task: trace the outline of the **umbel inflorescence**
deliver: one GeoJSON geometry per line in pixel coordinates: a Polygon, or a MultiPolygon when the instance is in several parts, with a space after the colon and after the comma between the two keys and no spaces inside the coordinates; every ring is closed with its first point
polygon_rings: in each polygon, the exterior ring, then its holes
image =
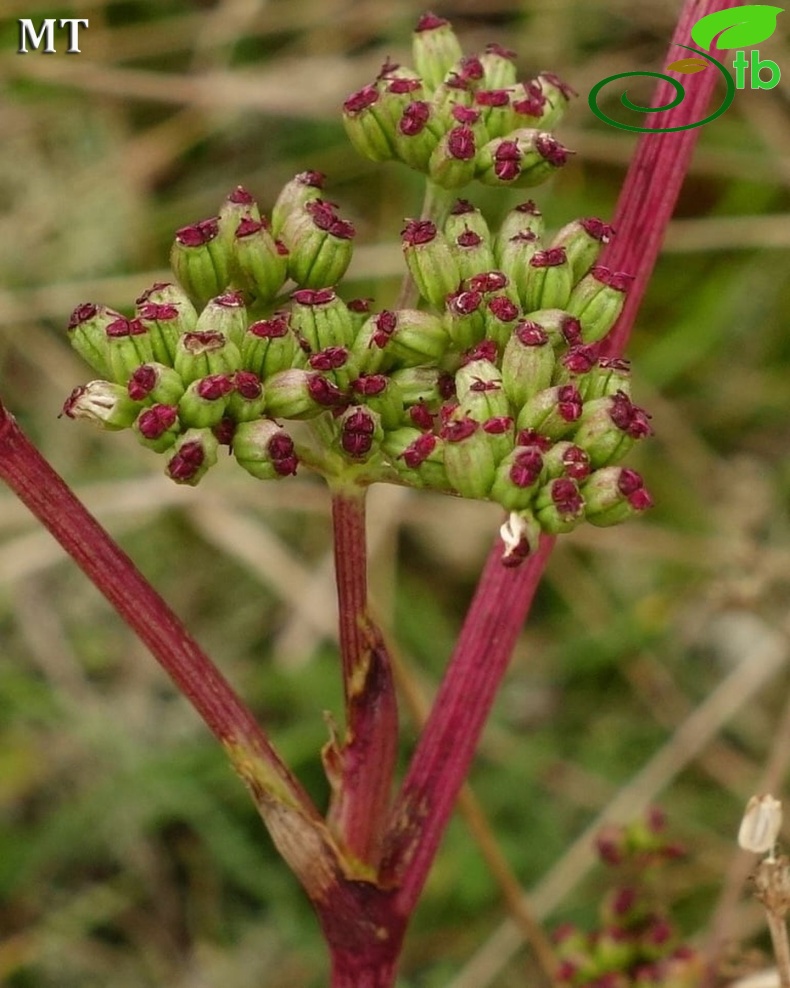
{"type": "Polygon", "coordinates": [[[503,531],[506,563],[516,564],[534,550],[539,534],[568,532],[586,519],[597,525],[614,525],[652,504],[638,472],[618,465],[635,441],[649,434],[648,415],[631,401],[628,362],[600,357],[599,346],[621,312],[630,277],[595,263],[614,231],[598,218],[580,219],[549,235],[532,199],[513,207],[495,231],[472,202],[451,193],[474,180],[503,187],[537,186],[565,163],[569,153],[546,129],[560,118],[572,94],[558,78],[546,73],[527,83],[517,82],[513,53],[493,44],[480,56],[464,56],[448,22],[431,14],[423,16],[414,34],[414,70],[387,62],[374,82],[345,100],[344,123],[355,148],[373,160],[397,159],[424,173],[436,199],[449,203],[429,217],[404,222],[402,252],[420,299],[411,307],[373,311],[370,300],[342,298],[339,286],[352,257],[354,228],[323,195],[324,175],[305,171],[285,185],[267,218],[251,194],[240,186],[227,197],[217,216],[178,230],[170,258],[176,282],[155,285],[138,297],[132,317],[89,302],[76,308],[69,323],[70,342],[102,378],[74,390],[63,410],[109,429],[131,428],[141,443],[166,456],[166,473],[177,483],[196,484],[217,460],[218,446],[227,445],[240,465],[258,479],[276,479],[295,474],[302,463],[334,481],[364,484],[386,481],[498,502],[510,513],[503,531]]]}

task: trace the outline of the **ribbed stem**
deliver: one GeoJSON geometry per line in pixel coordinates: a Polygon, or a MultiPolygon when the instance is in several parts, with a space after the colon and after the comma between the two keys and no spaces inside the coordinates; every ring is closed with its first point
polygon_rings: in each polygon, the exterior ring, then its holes
{"type": "Polygon", "coordinates": [[[383,830],[389,806],[398,745],[398,714],[390,660],[382,636],[371,620],[368,612],[365,513],[366,488],[354,485],[332,487],[332,504],[335,566],[339,615],[339,634],[346,709],[346,731],[344,740],[333,739],[324,751],[324,762],[334,792],[327,822],[349,853],[374,869],[378,864],[383,830]]]}

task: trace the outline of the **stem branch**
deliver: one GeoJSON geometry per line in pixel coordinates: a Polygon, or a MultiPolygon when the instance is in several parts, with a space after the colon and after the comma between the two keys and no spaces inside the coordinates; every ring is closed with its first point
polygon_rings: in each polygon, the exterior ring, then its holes
{"type": "Polygon", "coordinates": [[[368,612],[365,513],[366,488],[356,485],[332,487],[332,511],[334,535],[334,554],[339,612],[339,635],[346,709],[346,734],[342,744],[333,738],[324,749],[324,762],[334,791],[328,819],[331,828],[340,838],[345,848],[359,860],[375,869],[378,863],[383,827],[387,816],[397,753],[398,715],[390,659],[381,634],[371,620],[368,612]]]}

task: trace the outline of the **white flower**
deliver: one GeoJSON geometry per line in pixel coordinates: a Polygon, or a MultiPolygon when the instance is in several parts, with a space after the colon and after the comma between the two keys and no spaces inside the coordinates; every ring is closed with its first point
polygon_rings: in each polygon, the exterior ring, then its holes
{"type": "Polygon", "coordinates": [[[747,804],[738,835],[738,842],[741,848],[758,854],[767,853],[772,860],[775,844],[782,823],[782,813],[781,802],[768,793],[757,796],[752,796],[747,804]]]}

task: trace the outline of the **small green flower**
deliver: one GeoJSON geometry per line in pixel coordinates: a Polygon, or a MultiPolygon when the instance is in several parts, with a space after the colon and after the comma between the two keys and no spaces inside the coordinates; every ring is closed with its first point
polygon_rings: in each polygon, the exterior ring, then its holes
{"type": "Polygon", "coordinates": [[[195,428],[187,431],[180,435],[168,453],[165,474],[177,483],[195,486],[217,462],[218,441],[209,429],[199,429],[195,428]]]}
{"type": "Polygon", "coordinates": [[[415,67],[428,89],[435,89],[462,57],[462,48],[450,24],[446,19],[427,12],[421,17],[413,34],[412,53],[415,67]]]}
{"type": "Polygon", "coordinates": [[[131,427],[141,408],[140,403],[131,399],[123,385],[102,380],[96,380],[75,388],[63,406],[63,414],[72,419],[83,419],[111,432],[131,427]]]}
{"type": "Polygon", "coordinates": [[[179,282],[193,301],[201,305],[205,304],[209,299],[223,293],[229,285],[232,261],[230,244],[219,236],[219,221],[214,217],[185,227],[177,231],[170,255],[171,266],[179,282]]]}
{"type": "Polygon", "coordinates": [[[240,466],[257,479],[270,480],[292,475],[297,472],[298,459],[291,436],[284,429],[271,419],[260,418],[254,421],[243,422],[236,427],[232,441],[232,452],[240,466]]]}

